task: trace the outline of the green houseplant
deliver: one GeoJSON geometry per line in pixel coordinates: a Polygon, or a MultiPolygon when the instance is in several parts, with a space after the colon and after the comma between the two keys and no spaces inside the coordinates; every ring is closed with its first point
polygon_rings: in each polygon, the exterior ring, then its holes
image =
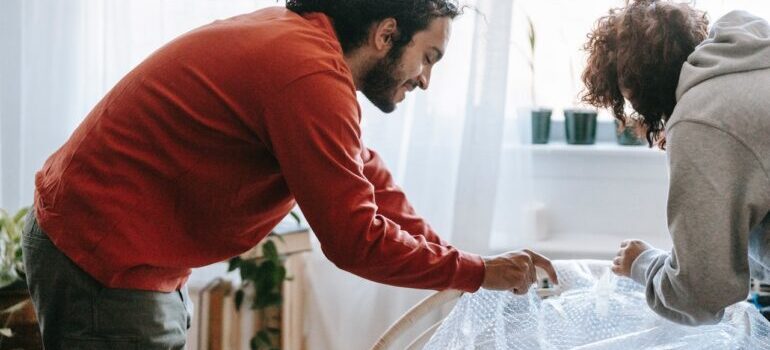
{"type": "Polygon", "coordinates": [[[573,145],[590,145],[595,143],[596,135],[597,112],[592,110],[580,109],[564,109],[565,121],[565,132],[567,143],[573,145]]]}
{"type": "Polygon", "coordinates": [[[26,207],[19,210],[12,215],[6,210],[0,208],[0,348],[23,349],[42,349],[42,344],[36,317],[26,285],[22,253],[22,234],[27,214],[31,208],[26,207]]]}
{"type": "Polygon", "coordinates": [[[25,223],[25,219],[30,209],[31,208],[25,207],[16,212],[14,215],[10,215],[5,209],[0,209],[0,288],[4,288],[24,281],[24,269],[22,257],[21,240],[22,231],[25,223]]]}
{"type": "MultiPolygon", "coordinates": [[[[260,317],[259,328],[250,341],[250,347],[254,350],[280,350],[280,330],[275,319],[276,312],[283,302],[281,291],[282,283],[291,280],[284,265],[284,258],[279,255],[278,250],[273,240],[267,239],[262,247],[262,257],[258,259],[243,259],[239,256],[230,259],[228,271],[238,270],[242,281],[235,293],[234,299],[236,310],[240,310],[249,289],[254,292],[250,309],[256,311],[260,317]]],[[[299,225],[302,218],[293,210],[290,215],[299,225]]],[[[282,240],[281,236],[271,232],[268,237],[274,237],[278,240],[282,240]]]]}
{"type": "Polygon", "coordinates": [[[550,130],[552,110],[547,108],[539,108],[533,106],[537,106],[535,78],[535,55],[537,38],[534,24],[531,17],[527,16],[528,26],[528,34],[530,54],[529,57],[529,66],[531,74],[531,95],[533,108],[531,112],[531,116],[532,144],[547,144],[550,137],[550,130]]]}

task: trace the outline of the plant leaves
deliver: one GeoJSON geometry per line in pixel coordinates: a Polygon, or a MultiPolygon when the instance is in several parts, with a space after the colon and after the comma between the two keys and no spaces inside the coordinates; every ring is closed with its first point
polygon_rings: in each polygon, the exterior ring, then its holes
{"type": "Polygon", "coordinates": [[[256,335],[250,339],[250,348],[253,350],[258,350],[266,348],[270,349],[269,348],[269,344],[265,345],[263,341],[256,335]]]}
{"type": "Polygon", "coordinates": [[[280,293],[269,293],[263,296],[264,304],[267,306],[277,306],[281,305],[282,301],[282,297],[280,293]]]}
{"type": "Polygon", "coordinates": [[[280,286],[283,281],[285,280],[287,272],[286,268],[283,266],[277,266],[272,272],[273,283],[277,286],[280,286]]]}
{"type": "Polygon", "coordinates": [[[241,307],[245,294],[243,290],[242,289],[238,289],[235,294],[234,299],[236,310],[237,311],[239,311],[241,307]]]}
{"type": "Polygon", "coordinates": [[[250,345],[252,349],[260,349],[265,348],[270,349],[273,345],[271,341],[270,336],[266,331],[262,330],[257,333],[251,340],[250,345]]]}
{"type": "MultiPolygon", "coordinates": [[[[271,232],[267,241],[262,244],[262,259],[243,259],[236,257],[229,260],[229,271],[238,270],[242,280],[242,286],[235,293],[235,299],[236,307],[240,310],[246,298],[244,286],[250,286],[254,288],[254,295],[249,297],[251,310],[264,310],[278,307],[284,302],[281,293],[281,288],[284,281],[290,280],[286,268],[277,248],[277,242],[284,242],[284,237],[271,232]]],[[[272,339],[280,334],[280,329],[263,326],[251,340],[250,345],[251,349],[281,349],[272,344],[272,339]]],[[[299,216],[292,213],[295,220],[299,220],[299,216]]]]}
{"type": "Polygon", "coordinates": [[[237,257],[234,257],[229,260],[228,269],[227,271],[229,272],[233,271],[239,267],[242,261],[242,260],[239,256],[235,256],[237,257]]]}
{"type": "Polygon", "coordinates": [[[13,218],[13,222],[19,226],[23,226],[23,222],[22,221],[26,216],[30,210],[30,207],[26,207],[22,208],[17,212],[13,218]]]}
{"type": "Polygon", "coordinates": [[[255,297],[252,307],[253,310],[260,310],[268,308],[272,306],[280,306],[283,300],[281,294],[277,292],[269,292],[262,294],[255,297]]]}
{"type": "Polygon", "coordinates": [[[280,259],[277,248],[274,242],[270,240],[267,240],[263,246],[263,256],[267,259],[274,262],[274,263],[279,264],[280,259]]]}
{"type": "Polygon", "coordinates": [[[536,44],[536,32],[534,26],[534,24],[530,16],[527,16],[528,27],[528,34],[531,52],[534,55],[536,44]]]}
{"type": "Polygon", "coordinates": [[[273,271],[282,266],[280,262],[281,261],[268,260],[261,262],[258,268],[259,275],[259,279],[271,279],[273,271]]]}
{"type": "Polygon", "coordinates": [[[294,219],[297,223],[299,225],[300,225],[302,221],[300,215],[296,212],[293,209],[290,213],[290,214],[294,219]]]}
{"type": "Polygon", "coordinates": [[[252,261],[248,261],[242,260],[240,264],[239,269],[240,275],[242,280],[247,281],[254,281],[256,276],[258,272],[258,268],[256,262],[252,261]]]}
{"type": "Polygon", "coordinates": [[[6,210],[0,208],[0,276],[1,284],[6,285],[19,280],[23,280],[23,257],[21,249],[21,235],[25,223],[25,219],[30,210],[30,207],[25,207],[18,210],[14,216],[10,216],[6,210]]]}

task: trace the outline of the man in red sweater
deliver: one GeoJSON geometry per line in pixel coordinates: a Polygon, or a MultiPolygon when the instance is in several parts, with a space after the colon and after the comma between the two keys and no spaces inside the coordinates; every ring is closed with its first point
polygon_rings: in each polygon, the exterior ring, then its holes
{"type": "Polygon", "coordinates": [[[66,143],[50,157],[36,178],[35,210],[24,233],[24,251],[28,280],[47,349],[182,348],[189,319],[183,287],[192,268],[228,259],[256,245],[298,203],[328,257],[338,267],[377,282],[406,287],[441,290],[450,288],[473,292],[480,287],[524,293],[535,280],[535,266],[541,266],[557,279],[548,259],[527,250],[493,257],[483,257],[456,249],[443,240],[414,211],[377,154],[362,145],[357,89],[384,112],[390,112],[414,88],[428,89],[432,67],[442,58],[449,38],[451,21],[460,11],[451,0],[289,0],[286,7],[270,8],[212,23],[183,35],[155,52],[120,81],[91,112],[66,143]]]}

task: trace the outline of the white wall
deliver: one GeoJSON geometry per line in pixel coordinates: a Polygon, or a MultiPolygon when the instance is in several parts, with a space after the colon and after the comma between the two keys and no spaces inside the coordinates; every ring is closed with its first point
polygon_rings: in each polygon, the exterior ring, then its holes
{"type": "MultiPolygon", "coordinates": [[[[599,143],[591,146],[568,146],[555,135],[549,145],[506,146],[503,152],[499,197],[492,244],[495,251],[526,247],[536,249],[554,258],[611,258],[621,241],[628,238],[644,239],[665,250],[671,245],[666,224],[666,201],[668,190],[668,176],[665,152],[643,146],[618,146],[611,138],[611,123],[605,123],[600,128],[599,143]],[[532,175],[528,194],[532,201],[541,205],[538,211],[529,211],[528,225],[517,225],[509,213],[514,213],[515,197],[523,195],[515,184],[505,179],[518,178],[512,174],[522,170],[514,167],[518,163],[510,160],[532,151],[527,164],[532,175]]],[[[553,127],[564,127],[560,122],[553,127]]],[[[560,134],[558,128],[554,134],[560,134]]]]}

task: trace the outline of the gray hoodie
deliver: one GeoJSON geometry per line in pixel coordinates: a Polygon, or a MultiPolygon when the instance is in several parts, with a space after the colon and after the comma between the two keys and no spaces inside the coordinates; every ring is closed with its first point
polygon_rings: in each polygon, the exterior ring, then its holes
{"type": "Polygon", "coordinates": [[[749,275],[762,279],[770,268],[770,150],[770,27],[765,20],[741,11],[733,11],[714,23],[708,38],[696,48],[683,66],[677,91],[677,105],[666,127],[670,182],[668,205],[668,226],[675,247],[670,253],[659,250],[647,250],[633,263],[631,277],[646,286],[647,301],[655,312],[675,322],[692,325],[716,323],[721,320],[725,307],[746,299],[749,291],[749,275]]]}

